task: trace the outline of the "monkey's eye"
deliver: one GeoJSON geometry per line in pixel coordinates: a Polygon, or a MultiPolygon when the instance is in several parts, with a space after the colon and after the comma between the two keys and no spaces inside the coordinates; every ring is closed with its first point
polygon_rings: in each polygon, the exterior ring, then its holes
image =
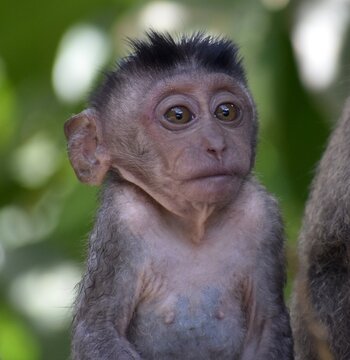
{"type": "Polygon", "coordinates": [[[219,120],[226,122],[231,122],[235,120],[239,117],[239,108],[233,104],[229,103],[223,103],[218,106],[215,111],[214,114],[219,120]]]}
{"type": "Polygon", "coordinates": [[[193,114],[186,107],[182,106],[175,106],[166,111],[164,115],[165,120],[166,120],[171,123],[176,124],[186,124],[192,120],[193,118],[193,114]]]}

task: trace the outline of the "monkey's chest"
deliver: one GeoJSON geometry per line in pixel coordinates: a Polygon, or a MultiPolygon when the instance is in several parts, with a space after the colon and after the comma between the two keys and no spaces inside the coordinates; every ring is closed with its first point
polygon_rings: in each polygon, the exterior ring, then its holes
{"type": "Polygon", "coordinates": [[[142,303],[137,310],[128,330],[128,339],[136,348],[143,359],[228,359],[232,360],[238,358],[243,342],[245,325],[239,301],[234,301],[231,294],[225,294],[215,287],[206,287],[198,293],[172,296],[162,300],[142,303]]]}

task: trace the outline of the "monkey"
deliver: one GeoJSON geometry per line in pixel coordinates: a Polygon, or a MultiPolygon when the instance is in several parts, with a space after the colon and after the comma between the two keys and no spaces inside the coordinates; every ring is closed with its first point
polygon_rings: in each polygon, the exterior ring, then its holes
{"type": "Polygon", "coordinates": [[[311,186],[311,191],[307,202],[303,224],[299,240],[299,268],[294,287],[291,315],[292,319],[292,327],[295,340],[295,352],[297,360],[332,360],[343,360],[350,359],[350,99],[348,99],[342,115],[331,136],[326,149],[320,162],[311,186]]]}
{"type": "Polygon", "coordinates": [[[225,37],[214,37],[200,32],[175,38],[169,34],[150,31],[143,40],[130,40],[131,48],[130,54],[118,62],[115,69],[107,73],[101,84],[92,95],[87,109],[69,119],[64,126],[70,161],[79,180],[90,185],[102,185],[100,205],[90,237],[86,270],[78,290],[72,325],[72,359],[121,359],[242,359],[293,359],[293,347],[289,315],[284,301],[285,269],[284,230],[277,202],[253,176],[257,137],[257,110],[248,86],[244,68],[236,45],[225,37]]]}

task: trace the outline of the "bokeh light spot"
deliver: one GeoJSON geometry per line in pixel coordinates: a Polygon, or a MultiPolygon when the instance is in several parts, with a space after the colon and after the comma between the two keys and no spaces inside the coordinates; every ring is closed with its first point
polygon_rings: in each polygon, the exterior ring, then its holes
{"type": "Polygon", "coordinates": [[[106,62],[109,56],[110,50],[108,39],[104,33],[96,27],[89,25],[77,25],[67,31],[60,44],[57,57],[53,69],[53,87],[58,97],[64,102],[73,103],[81,100],[86,94],[97,74],[101,68],[106,62]]]}
{"type": "Polygon", "coordinates": [[[294,49],[296,53],[302,79],[305,85],[316,90],[321,90],[327,88],[332,82],[336,76],[338,61],[342,43],[344,39],[346,28],[350,15],[348,7],[349,3],[343,0],[321,0],[317,2],[308,2],[300,7],[296,24],[292,38],[294,49]]]}
{"type": "Polygon", "coordinates": [[[151,2],[142,9],[139,20],[140,24],[145,30],[150,28],[159,31],[172,31],[182,27],[187,18],[187,13],[185,7],[177,3],[171,2],[164,2],[159,1],[155,2],[151,2]]]}
{"type": "Polygon", "coordinates": [[[29,188],[34,188],[39,187],[45,183],[48,179],[56,170],[59,164],[60,154],[56,146],[50,138],[43,133],[38,133],[32,137],[24,144],[15,150],[11,164],[12,164],[12,175],[22,186],[29,188]]]}
{"type": "Polygon", "coordinates": [[[22,208],[16,205],[9,205],[0,209],[0,241],[5,249],[14,249],[31,243],[35,243],[43,240],[54,230],[57,225],[62,207],[62,201],[64,193],[54,189],[44,194],[30,210],[22,208]]]}
{"type": "Polygon", "coordinates": [[[71,320],[71,312],[74,296],[74,288],[81,277],[81,273],[78,267],[70,263],[63,263],[53,268],[45,269],[34,269],[20,276],[14,280],[11,286],[9,294],[14,305],[32,319],[39,327],[49,330],[59,330],[66,327],[71,320]]]}

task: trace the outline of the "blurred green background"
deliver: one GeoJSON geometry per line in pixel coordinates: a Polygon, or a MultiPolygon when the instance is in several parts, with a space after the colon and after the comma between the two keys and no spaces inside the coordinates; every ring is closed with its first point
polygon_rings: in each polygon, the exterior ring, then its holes
{"type": "Polygon", "coordinates": [[[297,266],[295,254],[297,235],[313,169],[324,147],[328,133],[349,91],[350,60],[349,33],[350,2],[346,0],[289,1],[285,0],[196,0],[165,2],[122,0],[107,1],[87,0],[34,0],[27,2],[2,1],[0,8],[0,360],[68,359],[69,355],[69,331],[74,287],[80,278],[85,255],[86,239],[95,214],[97,190],[78,183],[67,160],[63,126],[65,119],[82,110],[89,91],[101,77],[102,70],[111,66],[116,59],[127,53],[126,37],[139,37],[150,27],[175,33],[202,30],[215,34],[225,34],[239,43],[248,71],[248,79],[260,113],[260,143],[256,171],[258,178],[279,198],[286,224],[288,238],[289,280],[287,295],[297,266]]]}

